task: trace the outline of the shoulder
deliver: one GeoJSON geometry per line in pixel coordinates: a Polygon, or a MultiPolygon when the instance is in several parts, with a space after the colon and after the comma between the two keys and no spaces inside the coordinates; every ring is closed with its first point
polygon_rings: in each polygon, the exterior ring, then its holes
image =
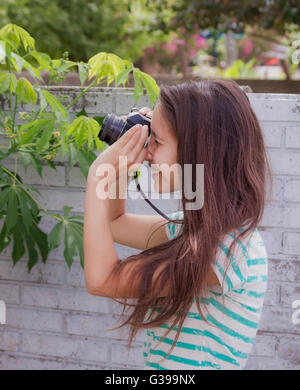
{"type": "Polygon", "coordinates": [[[176,222],[170,221],[169,220],[167,224],[166,225],[166,233],[169,240],[171,240],[178,236],[182,231],[184,226],[183,223],[180,223],[179,220],[183,220],[184,216],[183,211],[181,210],[177,211],[176,211],[167,215],[170,219],[175,221],[176,222]],[[178,220],[178,224],[177,222],[178,220]]]}
{"type": "Polygon", "coordinates": [[[218,277],[224,281],[224,291],[227,292],[234,290],[244,289],[248,284],[249,276],[255,276],[266,275],[267,271],[267,255],[265,246],[261,236],[257,228],[254,228],[242,237],[240,237],[241,229],[227,233],[219,240],[217,252],[214,262],[212,265],[218,277]],[[235,245],[230,248],[231,244],[235,239],[235,245]]]}

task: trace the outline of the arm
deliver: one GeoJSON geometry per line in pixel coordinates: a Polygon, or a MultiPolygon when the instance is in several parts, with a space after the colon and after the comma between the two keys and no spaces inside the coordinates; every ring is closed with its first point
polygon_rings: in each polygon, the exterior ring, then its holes
{"type": "MultiPolygon", "coordinates": [[[[124,199],[123,200],[124,196],[119,196],[123,194],[121,193],[123,192],[119,193],[119,179],[117,179],[116,182],[116,198],[114,199],[108,199],[109,209],[109,218],[111,222],[112,222],[124,214],[125,214],[126,208],[126,198],[124,199]]],[[[127,184],[126,188],[124,190],[126,196],[126,192],[128,187],[129,178],[128,176],[127,184]]]]}
{"type": "Polygon", "coordinates": [[[110,228],[109,199],[99,199],[96,194],[96,182],[88,179],[85,199],[83,236],[84,240],[84,274],[87,291],[90,293],[99,288],[104,282],[110,272],[117,265],[118,257],[114,245],[110,228]]]}
{"type": "Polygon", "coordinates": [[[142,148],[147,138],[148,132],[147,128],[141,129],[136,125],[129,130],[117,141],[106,150],[100,154],[90,167],[88,175],[85,202],[83,242],[84,240],[84,271],[85,281],[88,292],[92,293],[99,290],[104,293],[103,286],[111,273],[118,263],[118,257],[115,249],[110,225],[112,216],[111,213],[115,214],[120,212],[109,205],[110,198],[103,199],[101,190],[101,199],[97,195],[97,187],[104,178],[106,182],[106,192],[120,175],[127,182],[129,173],[132,169],[136,170],[145,159],[146,155],[146,150],[142,148]],[[98,174],[103,175],[102,168],[112,167],[116,175],[110,175],[109,173],[100,179],[98,174]],[[122,156],[127,156],[128,166],[119,167],[119,158],[122,156]]]}
{"type": "MultiPolygon", "coordinates": [[[[127,264],[123,269],[118,280],[110,278],[110,274],[117,265],[118,261],[118,257],[114,247],[113,237],[111,231],[111,223],[109,213],[109,199],[100,200],[96,195],[96,184],[92,181],[88,181],[85,202],[84,237],[84,272],[87,291],[92,295],[115,298],[138,298],[137,291],[137,286],[132,282],[135,264],[131,263],[127,264]]],[[[220,284],[213,270],[211,268],[208,279],[208,285],[215,285],[220,284]]],[[[168,296],[169,286],[167,283],[159,296],[168,296]]],[[[154,282],[162,270],[160,266],[153,275],[154,282]]]]}

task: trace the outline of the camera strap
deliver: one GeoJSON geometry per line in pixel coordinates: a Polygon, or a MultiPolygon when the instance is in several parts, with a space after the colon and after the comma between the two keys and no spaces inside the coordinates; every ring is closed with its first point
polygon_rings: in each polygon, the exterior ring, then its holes
{"type": "Polygon", "coordinates": [[[164,218],[169,221],[171,221],[171,219],[161,211],[154,205],[151,202],[146,196],[142,190],[140,186],[140,184],[138,180],[138,174],[136,170],[134,173],[134,177],[136,185],[136,186],[138,190],[142,195],[142,196],[147,203],[159,214],[164,218]]]}

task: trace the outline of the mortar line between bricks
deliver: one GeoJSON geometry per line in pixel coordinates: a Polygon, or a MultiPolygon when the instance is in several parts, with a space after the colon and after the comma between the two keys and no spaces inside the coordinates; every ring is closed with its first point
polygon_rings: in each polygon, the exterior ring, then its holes
{"type": "MultiPolygon", "coordinates": [[[[82,334],[78,334],[67,332],[66,333],[55,331],[52,332],[48,330],[37,330],[24,328],[20,329],[21,328],[15,328],[12,326],[6,325],[5,331],[4,330],[0,331],[0,334],[6,331],[12,333],[20,335],[26,335],[44,336],[60,338],[67,339],[71,336],[71,337],[81,341],[85,340],[94,341],[100,342],[106,344],[109,348],[110,343],[114,343],[118,346],[122,345],[122,346],[126,347],[125,343],[124,338],[110,335],[109,343],[107,343],[107,337],[106,335],[102,337],[96,336],[90,336],[82,334]]],[[[135,341],[132,346],[138,348],[143,346],[143,342],[139,341],[135,341]]],[[[108,330],[104,328],[103,332],[107,332],[108,330]]]]}
{"type": "MultiPolygon", "coordinates": [[[[23,333],[23,335],[31,335],[39,337],[42,336],[46,336],[58,339],[68,339],[68,336],[71,336],[73,340],[82,341],[96,341],[101,343],[104,345],[108,345],[107,341],[111,342],[115,342],[117,346],[121,345],[126,346],[125,341],[120,338],[118,339],[107,339],[107,336],[100,337],[94,336],[81,335],[72,333],[67,333],[65,334],[56,332],[52,332],[44,330],[20,329],[22,330],[15,328],[11,328],[8,330],[12,333],[15,333],[20,334],[21,330],[23,333]],[[124,345],[119,343],[123,341],[124,345]]],[[[142,347],[143,343],[141,341],[140,344],[136,341],[133,345],[133,347],[142,347]]]]}
{"type": "MultiPolygon", "coordinates": [[[[86,292],[86,288],[84,287],[70,286],[66,286],[62,284],[46,284],[36,283],[28,281],[22,281],[8,280],[0,279],[0,286],[1,284],[14,285],[15,287],[16,282],[19,282],[23,287],[27,287],[46,288],[55,289],[59,288],[61,290],[66,290],[66,291],[70,290],[74,290],[82,292],[86,292]],[[4,283],[1,282],[4,281],[4,283]]],[[[102,298],[106,298],[104,297],[99,297],[102,298]]],[[[20,303],[24,304],[23,302],[20,303]]]]}
{"type": "Polygon", "coordinates": [[[67,357],[60,357],[52,355],[39,355],[20,351],[3,351],[3,354],[10,357],[15,358],[15,354],[19,357],[31,359],[42,360],[60,363],[64,363],[79,364],[84,364],[94,366],[98,366],[102,367],[108,363],[104,362],[102,363],[92,360],[86,360],[80,359],[76,360],[74,359],[70,359],[67,357]]]}
{"type": "MultiPolygon", "coordinates": [[[[262,229],[264,232],[264,229],[269,229],[266,231],[282,233],[287,232],[293,232],[300,233],[299,228],[288,227],[284,227],[266,226],[258,225],[258,229],[262,229]]],[[[300,256],[300,253],[299,254],[300,256]]]]}
{"type": "MultiPolygon", "coordinates": [[[[51,309],[56,312],[61,312],[59,311],[66,312],[73,314],[81,314],[88,315],[92,314],[104,316],[102,315],[113,315],[117,316],[117,314],[112,314],[102,311],[96,311],[98,312],[80,310],[72,309],[67,309],[63,308],[61,309],[44,306],[41,306],[24,304],[21,306],[25,309],[26,308],[46,310],[47,309],[51,309]]],[[[9,305],[13,305],[11,304],[6,304],[9,305]]]]}
{"type": "Polygon", "coordinates": [[[284,335],[291,336],[295,336],[300,335],[300,331],[298,332],[290,332],[283,331],[285,332],[277,331],[272,331],[258,330],[257,333],[259,335],[267,335],[269,334],[273,336],[277,336],[278,334],[278,337],[284,335]]]}
{"type": "MultiPolygon", "coordinates": [[[[37,189],[42,190],[52,191],[64,189],[66,187],[64,186],[53,186],[49,185],[33,184],[37,189]]],[[[66,191],[64,192],[69,192],[84,193],[85,191],[81,190],[84,188],[82,187],[77,187],[72,186],[66,188],[70,189],[72,191],[66,191]]],[[[44,197],[40,197],[41,199],[44,197]]],[[[27,184],[25,183],[24,183],[25,185],[27,184]]]]}
{"type": "MultiPolygon", "coordinates": [[[[25,355],[22,357],[27,357],[27,356],[32,358],[41,359],[48,360],[46,359],[60,360],[60,362],[61,364],[64,360],[71,361],[70,357],[68,356],[49,355],[37,354],[33,354],[25,352],[23,352],[21,353],[25,355]]],[[[85,360],[86,364],[93,364],[106,365],[107,363],[107,361],[98,361],[98,362],[95,360],[85,360]]],[[[72,361],[77,363],[74,364],[78,364],[80,361],[82,365],[83,360],[81,359],[76,360],[78,361],[74,360],[72,361]]]]}

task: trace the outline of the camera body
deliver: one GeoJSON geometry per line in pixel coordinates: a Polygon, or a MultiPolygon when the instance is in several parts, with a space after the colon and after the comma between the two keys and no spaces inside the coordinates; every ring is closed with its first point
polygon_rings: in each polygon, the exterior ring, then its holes
{"type": "Polygon", "coordinates": [[[98,137],[100,140],[105,142],[110,145],[117,141],[122,135],[132,127],[137,124],[146,125],[148,126],[148,138],[151,133],[151,119],[145,116],[140,114],[137,108],[133,108],[128,116],[126,120],[123,119],[114,114],[109,114],[105,117],[100,131],[98,137]]]}

